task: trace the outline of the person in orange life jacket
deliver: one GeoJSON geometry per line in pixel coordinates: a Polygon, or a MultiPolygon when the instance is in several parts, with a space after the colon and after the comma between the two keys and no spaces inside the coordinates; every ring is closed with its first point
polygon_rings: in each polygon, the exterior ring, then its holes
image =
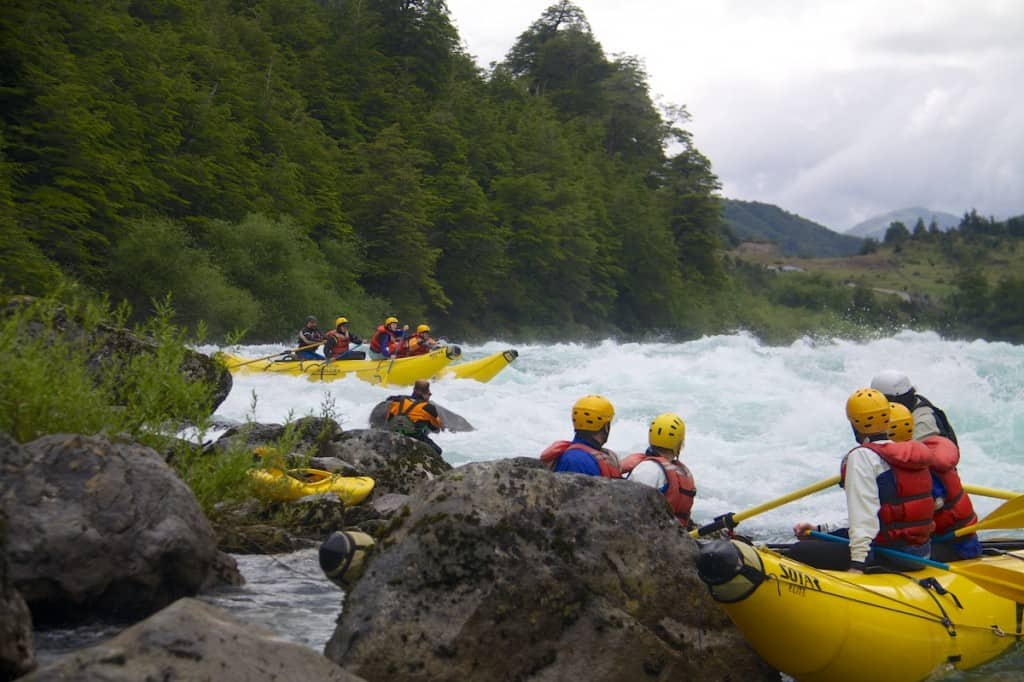
{"type": "Polygon", "coordinates": [[[399,357],[414,356],[426,354],[440,346],[430,335],[431,328],[425,324],[420,324],[416,329],[416,333],[410,337],[407,341],[401,344],[397,354],[399,357]]]}
{"type": "Polygon", "coordinates": [[[430,382],[426,380],[416,380],[411,396],[389,396],[390,403],[385,420],[394,430],[424,442],[433,448],[438,455],[442,455],[442,448],[429,438],[429,434],[439,432],[443,425],[436,406],[429,402],[431,394],[430,382]]]}
{"type": "Polygon", "coordinates": [[[883,564],[907,571],[919,570],[923,565],[907,560],[898,560],[872,551],[873,546],[886,547],[923,557],[929,557],[934,507],[930,467],[934,460],[933,452],[920,441],[895,442],[889,439],[890,403],[878,390],[862,388],[851,394],[846,405],[846,413],[858,445],[849,451],[842,460],[840,485],[845,489],[849,526],[832,532],[849,537],[849,545],[803,537],[814,525],[807,523],[795,524],[793,531],[802,540],[791,547],[789,557],[819,568],[863,572],[866,566],[883,564]]]}
{"type": "Polygon", "coordinates": [[[890,402],[904,405],[912,414],[914,421],[914,440],[921,440],[931,435],[939,434],[958,444],[957,437],[944,411],[933,404],[923,396],[919,395],[906,374],[898,370],[888,369],[877,374],[871,381],[871,388],[882,392],[890,402]]]}
{"type": "Polygon", "coordinates": [[[404,325],[402,329],[398,329],[398,319],[392,316],[386,318],[383,324],[379,326],[370,341],[370,357],[377,360],[393,358],[400,345],[405,333],[408,329],[408,325],[404,325]]]}
{"type": "Polygon", "coordinates": [[[350,349],[351,345],[359,346],[363,341],[348,331],[348,319],[344,317],[339,317],[335,319],[336,328],[326,334],[324,345],[324,353],[327,359],[332,361],[339,360],[360,360],[365,358],[365,352],[350,349]]]}
{"type": "Polygon", "coordinates": [[[649,446],[645,452],[630,455],[623,459],[621,469],[624,478],[656,488],[665,495],[667,502],[683,527],[689,529],[692,525],[690,514],[696,493],[694,478],[689,469],[678,459],[685,442],[686,423],[677,415],[672,413],[663,413],[654,418],[649,427],[649,446]]]}
{"type": "MultiPolygon", "coordinates": [[[[963,487],[956,468],[959,460],[959,448],[949,439],[939,435],[931,435],[920,441],[932,451],[934,460],[930,468],[932,476],[935,507],[933,518],[935,525],[932,542],[931,556],[936,561],[947,562],[978,557],[982,552],[982,546],[976,534],[972,533],[948,540],[940,541],[936,539],[978,522],[971,499],[963,487]]],[[[898,403],[890,403],[891,412],[889,434],[892,441],[901,442],[913,440],[914,428],[913,416],[907,407],[898,403]]]]}
{"type": "Polygon", "coordinates": [[[563,440],[552,443],[541,455],[541,461],[554,472],[576,473],[611,478],[621,478],[619,459],[614,452],[604,447],[610,432],[610,425],[614,416],[614,409],[610,401],[599,395],[588,395],[577,400],[572,409],[572,421],[575,432],[572,442],[563,440]]]}
{"type": "MultiPolygon", "coordinates": [[[[317,318],[311,315],[306,318],[306,322],[304,326],[298,333],[298,346],[300,347],[318,344],[324,340],[324,336],[317,326],[317,318]]],[[[324,356],[318,353],[315,348],[307,348],[295,352],[294,357],[299,360],[325,360],[324,356]]]]}

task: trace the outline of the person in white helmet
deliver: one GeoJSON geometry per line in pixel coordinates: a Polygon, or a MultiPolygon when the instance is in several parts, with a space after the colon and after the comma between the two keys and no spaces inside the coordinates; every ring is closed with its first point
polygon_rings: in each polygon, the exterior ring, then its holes
{"type": "Polygon", "coordinates": [[[914,439],[919,441],[932,435],[940,435],[958,444],[957,437],[944,411],[933,404],[926,398],[918,393],[905,372],[893,369],[887,369],[880,372],[872,379],[870,387],[884,394],[889,401],[904,405],[912,414],[914,422],[914,439]]]}

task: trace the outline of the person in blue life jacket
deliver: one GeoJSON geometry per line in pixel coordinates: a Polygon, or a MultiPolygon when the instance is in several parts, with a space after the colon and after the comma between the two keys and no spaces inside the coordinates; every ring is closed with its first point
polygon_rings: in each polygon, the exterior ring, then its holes
{"type": "Polygon", "coordinates": [[[846,412],[857,444],[842,459],[840,469],[840,485],[845,491],[848,520],[847,527],[834,529],[803,522],[793,525],[794,534],[801,540],[787,551],[789,557],[818,568],[863,573],[867,567],[878,565],[894,567],[903,571],[917,571],[923,565],[911,560],[896,559],[873,549],[882,547],[928,559],[931,551],[931,536],[935,527],[933,518],[935,503],[931,470],[935,455],[920,441],[894,442],[889,433],[891,409],[889,400],[876,389],[860,388],[847,399],[846,412]],[[806,536],[811,529],[847,538],[849,543],[839,543],[806,536]]]}
{"type": "Polygon", "coordinates": [[[365,359],[365,352],[354,350],[354,346],[363,344],[361,339],[348,331],[348,319],[344,317],[338,317],[335,321],[335,329],[327,333],[324,343],[324,353],[327,359],[332,361],[345,360],[360,360],[365,359]]]}
{"type": "Polygon", "coordinates": [[[369,355],[371,359],[381,360],[394,358],[402,344],[408,325],[404,325],[400,330],[398,326],[399,320],[395,316],[388,316],[383,324],[379,326],[370,340],[370,348],[369,355]]]}
{"type": "Polygon", "coordinates": [[[299,350],[294,353],[294,358],[298,360],[325,360],[324,356],[316,352],[316,347],[324,341],[324,336],[317,326],[317,318],[311,315],[306,318],[305,326],[298,333],[298,340],[297,345],[303,350],[299,350]],[[302,348],[307,346],[314,346],[309,348],[302,348]]]}
{"type": "Polygon", "coordinates": [[[873,376],[870,387],[884,394],[890,402],[904,405],[911,412],[914,422],[914,440],[922,440],[932,435],[939,435],[949,439],[954,445],[958,443],[955,432],[944,411],[935,405],[925,397],[917,393],[916,388],[904,372],[893,369],[886,369],[873,376]]]}
{"type": "Polygon", "coordinates": [[[619,458],[614,452],[604,446],[609,437],[611,423],[614,417],[614,408],[608,399],[600,395],[588,395],[577,400],[572,409],[572,421],[575,433],[572,441],[561,440],[553,443],[541,454],[540,460],[554,472],[575,473],[617,479],[621,477],[619,458]]]}
{"type": "Polygon", "coordinates": [[[436,406],[430,403],[431,392],[429,380],[416,380],[411,395],[407,396],[397,395],[388,397],[389,404],[384,423],[394,431],[421,441],[430,446],[439,456],[443,449],[428,436],[432,433],[438,433],[444,426],[436,406]]]}

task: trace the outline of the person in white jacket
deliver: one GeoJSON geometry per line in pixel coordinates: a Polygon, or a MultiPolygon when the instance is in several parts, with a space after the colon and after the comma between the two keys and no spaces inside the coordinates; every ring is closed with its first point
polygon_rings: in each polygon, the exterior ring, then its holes
{"type": "Polygon", "coordinates": [[[930,554],[930,536],[934,528],[933,515],[932,479],[929,467],[934,457],[928,447],[918,441],[896,442],[889,439],[890,402],[878,390],[863,387],[851,394],[845,407],[857,444],[842,459],[840,484],[846,492],[848,523],[845,529],[832,530],[807,523],[797,523],[793,532],[803,540],[809,530],[817,530],[848,538],[849,544],[810,539],[795,544],[788,554],[793,558],[820,568],[861,572],[869,565],[885,563],[907,571],[921,566],[884,559],[871,550],[876,545],[923,557],[930,554]]]}

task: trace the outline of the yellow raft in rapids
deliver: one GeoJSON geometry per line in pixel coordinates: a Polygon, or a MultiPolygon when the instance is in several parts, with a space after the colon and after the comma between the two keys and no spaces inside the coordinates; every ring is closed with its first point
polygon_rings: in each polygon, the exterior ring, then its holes
{"type": "Polygon", "coordinates": [[[438,378],[451,377],[474,380],[485,384],[492,379],[518,357],[518,351],[514,349],[509,349],[474,360],[456,363],[447,366],[439,373],[438,378]]]}
{"type": "Polygon", "coordinates": [[[411,385],[420,379],[429,379],[440,372],[453,360],[461,356],[461,350],[457,345],[438,349],[422,355],[388,360],[347,360],[331,362],[314,360],[278,360],[267,358],[254,360],[223,353],[221,357],[230,372],[266,372],[305,375],[312,381],[329,381],[351,375],[369,383],[385,385],[411,385]]]}
{"type": "Polygon", "coordinates": [[[260,468],[249,471],[253,483],[255,492],[260,498],[271,501],[293,501],[309,495],[334,493],[348,506],[359,504],[371,493],[375,484],[374,479],[362,476],[356,477],[347,477],[322,470],[307,468],[290,469],[286,471],[276,468],[260,468]]]}
{"type": "Polygon", "coordinates": [[[910,573],[861,574],[817,569],[790,559],[778,550],[731,539],[702,542],[698,571],[716,599],[759,654],[774,667],[801,682],[832,682],[878,680],[906,682],[941,676],[944,672],[970,669],[995,658],[1021,639],[1024,605],[994,592],[1016,594],[1024,590],[1024,551],[989,550],[993,554],[948,565],[951,570],[929,567],[910,573]],[[1002,582],[1010,589],[999,589],[1002,582]]]}

